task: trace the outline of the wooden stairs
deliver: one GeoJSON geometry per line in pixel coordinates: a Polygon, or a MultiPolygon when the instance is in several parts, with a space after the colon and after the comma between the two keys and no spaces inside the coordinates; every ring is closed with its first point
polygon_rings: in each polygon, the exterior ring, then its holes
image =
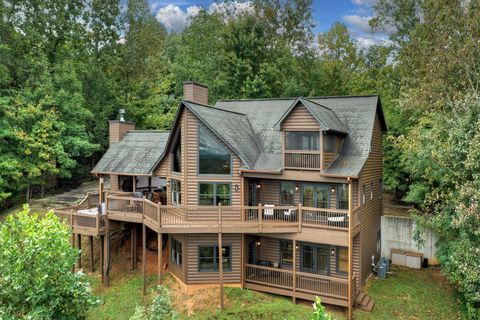
{"type": "Polygon", "coordinates": [[[369,312],[372,311],[374,305],[374,301],[370,297],[366,295],[362,292],[360,292],[357,296],[355,300],[355,307],[360,310],[369,312]]]}

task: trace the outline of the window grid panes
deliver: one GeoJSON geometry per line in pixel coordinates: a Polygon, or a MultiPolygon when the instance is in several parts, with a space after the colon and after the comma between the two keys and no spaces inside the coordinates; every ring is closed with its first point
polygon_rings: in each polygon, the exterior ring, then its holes
{"type": "Polygon", "coordinates": [[[349,210],[348,209],[348,189],[346,184],[342,184],[342,185],[337,186],[337,209],[349,210]]]}
{"type": "Polygon", "coordinates": [[[219,143],[203,126],[199,126],[199,160],[198,168],[199,174],[214,175],[227,175],[231,174],[231,155],[228,150],[219,143]]]}
{"type": "Polygon", "coordinates": [[[292,182],[283,182],[281,183],[280,194],[280,204],[283,205],[294,205],[294,194],[295,184],[292,182]]]}
{"type": "Polygon", "coordinates": [[[214,205],[227,205],[227,206],[231,204],[231,185],[223,183],[199,183],[199,205],[207,205],[205,206],[214,205]]]}
{"type": "Polygon", "coordinates": [[[285,150],[302,150],[319,151],[319,131],[286,131],[285,134],[285,150]]]}
{"type": "Polygon", "coordinates": [[[180,242],[172,238],[171,243],[171,257],[170,257],[172,262],[177,265],[182,265],[182,246],[180,242]]]}
{"type": "Polygon", "coordinates": [[[172,200],[172,204],[176,205],[180,205],[181,203],[181,182],[178,180],[172,179],[171,182],[171,190],[172,200]]]}
{"type": "Polygon", "coordinates": [[[292,266],[293,260],[293,242],[290,240],[280,240],[280,262],[281,266],[292,266]]]}
{"type": "MultiPolygon", "coordinates": [[[[199,255],[198,260],[198,267],[199,271],[206,272],[211,271],[209,272],[214,272],[218,271],[219,265],[219,246],[200,246],[198,251],[199,255]]],[[[231,246],[222,246],[222,257],[223,267],[224,271],[231,271],[231,258],[232,260],[231,246]]]]}
{"type": "Polygon", "coordinates": [[[328,256],[328,249],[326,246],[314,244],[305,244],[307,243],[301,245],[301,259],[300,263],[302,272],[306,272],[320,274],[328,274],[328,263],[329,265],[328,256]]]}

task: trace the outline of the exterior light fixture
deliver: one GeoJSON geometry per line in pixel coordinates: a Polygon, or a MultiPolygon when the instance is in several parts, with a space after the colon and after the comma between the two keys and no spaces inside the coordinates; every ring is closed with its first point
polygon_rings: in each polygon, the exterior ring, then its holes
{"type": "Polygon", "coordinates": [[[299,184],[295,184],[295,188],[294,186],[295,192],[298,192],[300,189],[300,185],[299,184]]]}
{"type": "Polygon", "coordinates": [[[170,187],[170,181],[171,183],[170,179],[166,181],[166,186],[169,187],[170,187]]]}
{"type": "Polygon", "coordinates": [[[240,188],[238,184],[235,184],[234,187],[234,191],[237,192],[238,192],[240,188]]]}
{"type": "Polygon", "coordinates": [[[256,240],[256,245],[259,246],[260,246],[261,242],[258,240],[257,242],[256,240]]]}
{"type": "Polygon", "coordinates": [[[333,188],[332,186],[331,191],[332,194],[336,192],[336,188],[334,186],[333,188]]]}
{"type": "Polygon", "coordinates": [[[257,183],[256,186],[257,189],[260,189],[261,187],[260,183],[257,183]]]}
{"type": "Polygon", "coordinates": [[[330,250],[331,255],[334,256],[336,254],[336,250],[333,246],[330,250]]]}

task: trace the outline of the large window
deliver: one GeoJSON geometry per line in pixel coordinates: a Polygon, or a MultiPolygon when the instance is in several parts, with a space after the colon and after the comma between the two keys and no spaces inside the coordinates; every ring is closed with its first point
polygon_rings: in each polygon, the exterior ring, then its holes
{"type": "Polygon", "coordinates": [[[181,132],[179,131],[177,135],[176,139],[172,153],[172,170],[175,172],[181,172],[181,132]]]}
{"type": "Polygon", "coordinates": [[[336,152],[336,136],[332,134],[324,134],[323,148],[325,152],[336,152]]]}
{"type": "Polygon", "coordinates": [[[199,126],[199,174],[226,175],[231,174],[231,155],[226,148],[223,147],[203,126],[199,126]]]}
{"type": "Polygon", "coordinates": [[[286,131],[285,134],[285,150],[314,150],[319,151],[319,131],[286,131]]]}
{"type": "Polygon", "coordinates": [[[170,258],[172,262],[173,263],[177,265],[182,265],[182,244],[178,241],[172,238],[171,241],[171,256],[170,258]]]}
{"type": "Polygon", "coordinates": [[[349,207],[348,200],[348,189],[346,184],[342,184],[342,185],[337,186],[336,191],[337,189],[337,209],[341,209],[348,210],[348,205],[349,207]]]}
{"type": "Polygon", "coordinates": [[[305,272],[321,274],[328,274],[328,247],[322,245],[314,244],[302,243],[300,249],[300,259],[301,271],[305,272]]]}
{"type": "Polygon", "coordinates": [[[219,205],[217,204],[226,205],[231,205],[231,185],[226,183],[199,183],[199,205],[219,205]]]}
{"type": "Polygon", "coordinates": [[[171,201],[173,205],[180,205],[181,203],[181,182],[178,180],[172,179],[171,182],[171,197],[172,197],[171,201]]]}
{"type": "Polygon", "coordinates": [[[283,205],[294,205],[294,196],[295,184],[292,182],[281,182],[280,193],[280,204],[283,205]]]}
{"type": "MultiPolygon", "coordinates": [[[[202,272],[207,272],[218,271],[219,263],[219,247],[215,245],[210,246],[199,246],[198,253],[198,270],[202,272]]],[[[223,271],[231,271],[231,263],[232,259],[231,246],[222,246],[222,253],[223,271]]]]}
{"type": "Polygon", "coordinates": [[[293,242],[290,240],[280,240],[280,263],[282,267],[288,266],[292,266],[293,260],[293,242]]]}
{"type": "Polygon", "coordinates": [[[348,248],[343,247],[341,248],[337,248],[337,272],[342,273],[348,273],[348,248]]]}

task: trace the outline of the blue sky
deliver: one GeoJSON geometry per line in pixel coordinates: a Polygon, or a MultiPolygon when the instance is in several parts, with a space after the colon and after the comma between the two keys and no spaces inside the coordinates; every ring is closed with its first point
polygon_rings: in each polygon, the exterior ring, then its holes
{"type": "MultiPolygon", "coordinates": [[[[351,36],[357,40],[361,46],[365,47],[387,41],[388,35],[384,33],[375,33],[371,31],[368,25],[368,21],[372,15],[372,6],[376,0],[313,0],[313,16],[316,26],[314,30],[316,34],[327,31],[335,21],[340,21],[344,23],[348,26],[351,36]]],[[[197,12],[200,7],[206,8],[209,10],[221,10],[222,3],[215,2],[210,0],[182,0],[178,1],[164,0],[149,0],[152,9],[152,13],[164,24],[169,31],[179,31],[185,27],[188,23],[189,18],[197,12]]],[[[242,1],[232,3],[237,10],[247,10],[249,4],[242,1]]]]}

